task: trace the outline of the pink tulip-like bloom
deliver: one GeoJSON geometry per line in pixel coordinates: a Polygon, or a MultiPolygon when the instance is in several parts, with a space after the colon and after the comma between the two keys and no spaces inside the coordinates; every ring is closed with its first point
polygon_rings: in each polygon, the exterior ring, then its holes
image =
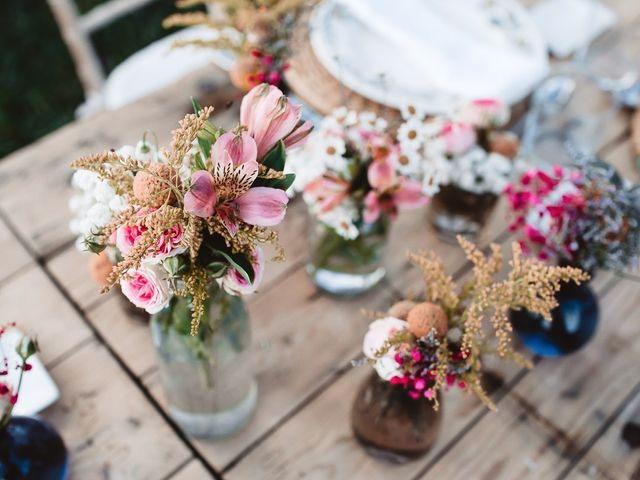
{"type": "Polygon", "coordinates": [[[304,191],[305,198],[311,202],[318,205],[321,212],[327,212],[338,206],[342,201],[348,197],[348,191],[350,183],[334,175],[327,174],[310,182],[305,186],[304,191]]]}
{"type": "Polygon", "coordinates": [[[307,122],[301,123],[301,106],[295,106],[276,86],[263,84],[255,87],[243,98],[241,105],[240,119],[241,125],[247,127],[249,134],[255,140],[259,159],[263,158],[280,140],[284,140],[286,146],[291,147],[301,142],[311,130],[311,124],[307,122]]]}
{"type": "Polygon", "coordinates": [[[446,121],[444,124],[440,132],[439,136],[444,142],[447,153],[451,155],[458,155],[468,150],[477,143],[477,136],[474,128],[470,123],[446,121]]]}
{"type": "Polygon", "coordinates": [[[123,294],[136,306],[144,309],[150,314],[154,314],[159,312],[163,309],[168,306],[172,295],[171,289],[164,270],[160,265],[143,265],[136,270],[129,271],[126,276],[121,279],[120,284],[123,294]]]}
{"type": "Polygon", "coordinates": [[[262,226],[273,226],[279,224],[285,216],[288,198],[283,190],[269,187],[251,187],[259,173],[259,165],[257,161],[258,150],[255,140],[246,132],[237,133],[229,132],[220,136],[212,148],[213,174],[202,170],[194,172],[191,178],[191,188],[185,196],[185,211],[199,217],[206,218],[217,215],[232,236],[237,233],[239,220],[251,225],[262,226]]]}
{"type": "Polygon", "coordinates": [[[236,269],[230,268],[225,277],[221,280],[221,284],[227,293],[234,295],[245,295],[254,293],[260,285],[263,279],[265,263],[265,258],[261,248],[257,247],[255,251],[255,256],[252,260],[252,266],[254,275],[254,279],[252,283],[248,282],[236,269]]]}

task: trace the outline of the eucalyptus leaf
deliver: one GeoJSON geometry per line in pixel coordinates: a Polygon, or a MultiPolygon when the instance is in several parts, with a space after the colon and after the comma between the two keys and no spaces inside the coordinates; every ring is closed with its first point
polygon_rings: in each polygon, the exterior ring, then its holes
{"type": "Polygon", "coordinates": [[[257,177],[252,186],[255,187],[268,187],[280,189],[286,191],[292,185],[295,180],[295,174],[289,172],[284,179],[269,179],[261,177],[257,177]]]}

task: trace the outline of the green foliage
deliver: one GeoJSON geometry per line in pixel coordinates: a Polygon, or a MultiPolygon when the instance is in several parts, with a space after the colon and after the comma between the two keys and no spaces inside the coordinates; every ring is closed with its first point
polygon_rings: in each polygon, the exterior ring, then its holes
{"type": "Polygon", "coordinates": [[[286,155],[284,142],[281,140],[266,154],[262,163],[267,167],[280,172],[284,170],[285,163],[286,159],[286,155]]]}
{"type": "Polygon", "coordinates": [[[277,188],[286,191],[293,183],[295,179],[295,174],[290,173],[286,174],[286,178],[282,179],[269,179],[261,177],[256,178],[252,186],[257,187],[261,186],[266,187],[277,188]]]}

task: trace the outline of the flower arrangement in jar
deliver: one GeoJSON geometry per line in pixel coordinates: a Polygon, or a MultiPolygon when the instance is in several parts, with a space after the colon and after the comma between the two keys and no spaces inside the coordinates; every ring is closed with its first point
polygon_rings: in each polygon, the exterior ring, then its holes
{"type": "Polygon", "coordinates": [[[38,390],[34,387],[35,383],[25,390],[25,380],[35,366],[43,368],[39,361],[35,360],[39,344],[33,339],[19,332],[14,323],[0,325],[0,478],[45,478],[55,480],[67,479],[68,467],[68,454],[62,438],[52,426],[37,416],[24,416],[16,413],[16,406],[25,393],[33,396],[38,390]],[[8,348],[14,350],[10,354],[8,348]]]}
{"type": "Polygon", "coordinates": [[[208,12],[190,12],[174,14],[163,21],[164,28],[194,26],[206,26],[215,30],[215,38],[177,42],[177,46],[192,45],[231,51],[236,55],[235,61],[229,73],[232,83],[245,92],[257,85],[264,82],[283,88],[283,74],[289,67],[288,59],[291,52],[291,40],[294,27],[304,13],[315,4],[317,0],[225,0],[182,0],[176,3],[179,8],[191,8],[195,6],[207,6],[208,12]]]}
{"type": "MultiPolygon", "coordinates": [[[[640,187],[624,181],[614,168],[594,157],[581,155],[575,159],[575,165],[567,167],[556,165],[546,169],[530,169],[520,179],[507,187],[506,192],[513,218],[510,228],[519,235],[520,244],[525,252],[542,260],[579,267],[593,274],[599,269],[623,271],[638,266],[640,259],[640,187]]],[[[540,355],[555,356],[570,353],[580,348],[590,340],[596,331],[599,315],[597,298],[588,284],[578,286],[567,286],[558,293],[559,306],[554,312],[554,321],[548,324],[529,312],[514,312],[512,319],[517,332],[527,346],[540,355]]]]}
{"type": "Polygon", "coordinates": [[[528,362],[511,348],[511,329],[508,316],[509,310],[525,308],[539,313],[549,320],[556,303],[554,296],[562,282],[581,282],[589,277],[581,270],[571,267],[547,266],[535,259],[523,257],[520,245],[513,243],[509,272],[504,280],[497,280],[503,261],[500,247],[492,244],[490,257],[486,257],[470,242],[459,236],[458,240],[467,257],[474,265],[472,278],[459,287],[445,271],[442,261],[433,253],[409,255],[409,260],[422,271],[426,294],[419,300],[409,299],[398,302],[371,324],[363,342],[363,353],[376,370],[363,384],[356,396],[352,411],[352,428],[357,439],[373,454],[395,461],[403,461],[423,455],[434,443],[441,420],[438,413],[443,391],[452,388],[473,391],[491,410],[496,408],[482,385],[483,355],[496,353],[500,357],[528,366],[528,362]]]}
{"type": "Polygon", "coordinates": [[[303,148],[292,151],[290,167],[296,174],[294,189],[301,192],[313,218],[310,229],[310,259],[308,270],[317,286],[330,293],[347,295],[360,293],[374,287],[384,276],[383,255],[390,224],[402,208],[416,208],[426,204],[428,199],[422,192],[420,182],[403,174],[399,166],[400,148],[388,130],[386,121],[369,112],[358,113],[341,108],[323,120],[303,148]]]}
{"type": "Polygon", "coordinates": [[[466,104],[450,115],[427,117],[415,107],[409,106],[403,109],[404,122],[399,126],[397,135],[401,150],[400,162],[403,173],[421,178],[424,193],[433,197],[431,204],[431,222],[445,239],[454,239],[457,234],[476,235],[481,230],[504,188],[510,181],[514,165],[513,161],[519,150],[519,139],[511,133],[500,130],[509,122],[510,108],[496,99],[479,99],[466,104]]]}
{"type": "Polygon", "coordinates": [[[283,172],[288,148],[304,140],[311,128],[311,124],[300,121],[301,107],[295,105],[275,87],[264,84],[256,87],[242,99],[240,125],[227,133],[207,120],[213,109],[196,107],[196,113],[185,117],[174,132],[171,147],[142,159],[128,150],[112,151],[85,157],[71,164],[74,169],[91,172],[108,185],[121,200],[109,202],[110,212],[101,207],[102,217],[91,219],[92,227],[83,244],[94,253],[114,245],[121,258],[111,269],[104,292],[117,285],[133,304],[152,315],[152,334],[157,348],[161,374],[171,411],[177,422],[191,435],[213,437],[226,435],[240,428],[250,417],[256,402],[256,389],[249,353],[249,322],[240,296],[259,288],[265,266],[261,244],[277,243],[277,233],[272,229],[285,218],[288,197],[285,192],[295,177],[283,172]]]}

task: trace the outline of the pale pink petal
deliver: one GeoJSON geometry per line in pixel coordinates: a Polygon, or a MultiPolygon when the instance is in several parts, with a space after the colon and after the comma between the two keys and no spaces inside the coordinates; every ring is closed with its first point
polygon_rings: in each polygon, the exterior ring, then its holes
{"type": "Polygon", "coordinates": [[[331,210],[341,203],[348,195],[349,184],[341,179],[328,177],[323,176],[312,181],[307,184],[304,189],[304,193],[318,203],[321,211],[325,212],[331,210]]]}
{"type": "Polygon", "coordinates": [[[375,189],[379,191],[384,191],[392,187],[396,181],[396,173],[390,161],[383,159],[374,161],[370,166],[368,170],[368,180],[370,185],[375,189]]]}
{"type": "Polygon", "coordinates": [[[225,154],[228,154],[235,167],[245,163],[256,162],[257,158],[257,147],[254,139],[246,132],[238,134],[231,132],[227,132],[219,137],[212,148],[212,155],[215,163],[226,158],[225,154]]]}
{"type": "Polygon", "coordinates": [[[284,139],[284,143],[286,148],[298,147],[303,146],[307,139],[313,128],[313,125],[311,121],[306,121],[301,124],[299,124],[295,130],[284,139]]]}
{"type": "Polygon", "coordinates": [[[466,151],[477,142],[476,132],[471,124],[463,122],[446,122],[441,129],[440,136],[444,141],[447,152],[452,155],[457,155],[466,151]]]}
{"type": "Polygon", "coordinates": [[[235,220],[234,215],[233,208],[228,205],[220,205],[216,210],[216,214],[232,237],[236,235],[238,231],[238,226],[235,220]]]}
{"type": "Polygon", "coordinates": [[[192,174],[191,179],[191,189],[185,194],[184,201],[184,206],[186,211],[198,217],[207,218],[213,216],[214,208],[216,201],[216,194],[214,186],[214,181],[212,176],[208,171],[200,170],[192,174]]]}
{"type": "Polygon", "coordinates": [[[429,199],[422,191],[422,186],[420,182],[413,180],[405,180],[402,184],[400,190],[395,193],[393,197],[395,204],[400,208],[417,208],[427,204],[429,199]]]}
{"type": "Polygon", "coordinates": [[[250,225],[263,226],[273,226],[279,224],[284,218],[286,212],[286,208],[289,199],[283,190],[266,187],[254,187],[234,201],[238,209],[238,217],[250,225]]]}
{"type": "Polygon", "coordinates": [[[377,195],[374,191],[370,191],[365,198],[364,204],[365,208],[363,214],[363,218],[364,222],[369,224],[373,223],[379,219],[381,211],[381,206],[377,195]]]}
{"type": "Polygon", "coordinates": [[[244,295],[254,293],[260,285],[263,278],[265,266],[265,259],[263,251],[260,247],[256,247],[255,254],[255,258],[252,259],[252,264],[254,275],[254,281],[250,283],[235,269],[231,268],[222,280],[222,285],[227,292],[233,295],[244,295]]]}
{"type": "Polygon", "coordinates": [[[257,103],[263,99],[272,89],[268,84],[262,84],[254,87],[244,96],[241,103],[240,116],[240,121],[241,125],[245,126],[249,129],[249,133],[252,133],[254,127],[252,123],[255,118],[253,114],[256,108],[257,103]]]}

